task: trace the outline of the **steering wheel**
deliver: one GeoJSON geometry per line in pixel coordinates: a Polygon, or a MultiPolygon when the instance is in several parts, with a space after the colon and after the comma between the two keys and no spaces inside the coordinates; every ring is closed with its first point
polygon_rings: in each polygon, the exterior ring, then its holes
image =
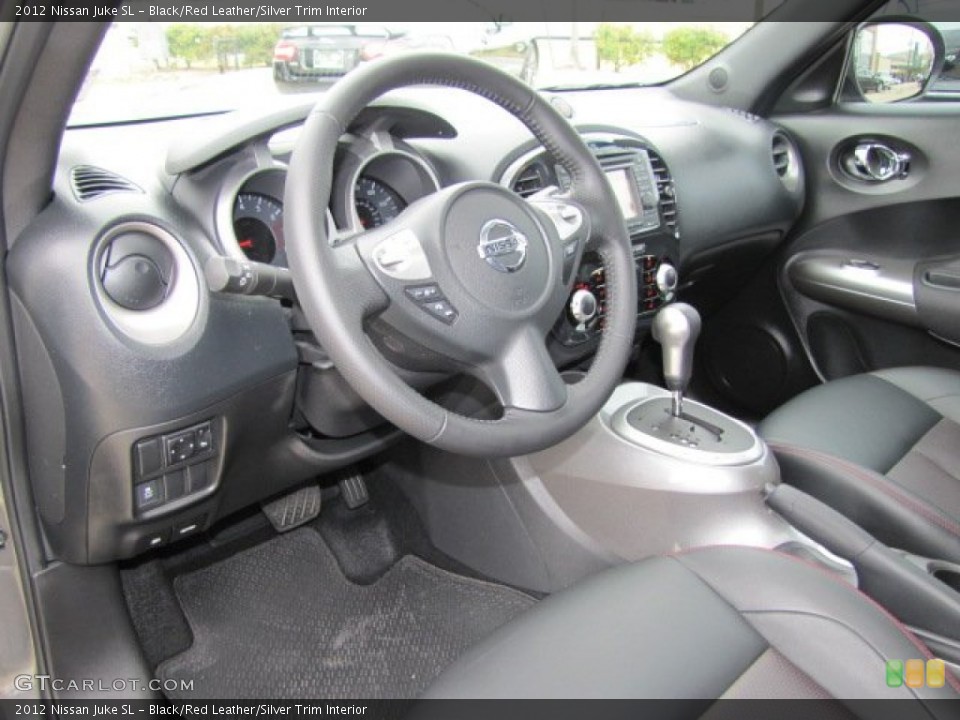
{"type": "Polygon", "coordinates": [[[635,268],[629,238],[616,201],[601,168],[574,128],[528,85],[478,60],[450,54],[418,53],[386,59],[351,72],[325,93],[306,121],[291,157],[286,185],[284,230],[293,280],[303,311],[319,342],[352,388],[385,418],[417,439],[454,453],[485,456],[514,456],[542,450],[573,434],[599,410],[621,378],[632,348],[637,304],[635,268]],[[338,142],[359,112],[381,94],[400,87],[427,84],[464,89],[494,102],[523,122],[572,179],[567,192],[525,200],[491,182],[464,182],[448,187],[413,203],[393,221],[333,246],[329,242],[325,213],[332,189],[333,161],[338,142]],[[582,254],[587,247],[598,252],[606,271],[605,319],[600,344],[588,374],[571,386],[562,379],[546,348],[546,336],[565,307],[582,254]],[[444,409],[409,386],[395,370],[406,366],[469,374],[483,381],[503,405],[503,414],[496,420],[475,419],[444,409]]]}

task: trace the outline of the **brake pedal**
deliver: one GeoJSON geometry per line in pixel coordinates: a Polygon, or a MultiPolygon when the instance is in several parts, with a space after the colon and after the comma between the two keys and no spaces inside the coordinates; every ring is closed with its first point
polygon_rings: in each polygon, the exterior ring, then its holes
{"type": "Polygon", "coordinates": [[[341,496],[349,509],[354,510],[368,503],[369,501],[369,493],[363,475],[359,473],[354,473],[341,479],[338,484],[341,496]]]}
{"type": "Polygon", "coordinates": [[[321,508],[321,491],[319,485],[311,485],[270,502],[262,504],[262,510],[278,533],[286,532],[302,525],[312,520],[318,516],[321,508]]]}

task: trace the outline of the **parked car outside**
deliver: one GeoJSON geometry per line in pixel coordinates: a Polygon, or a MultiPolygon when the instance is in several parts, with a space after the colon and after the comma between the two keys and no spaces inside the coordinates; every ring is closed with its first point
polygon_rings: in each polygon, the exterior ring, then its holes
{"type": "Polygon", "coordinates": [[[398,37],[385,28],[347,25],[302,25],[284,29],[274,50],[273,73],[275,83],[283,93],[305,88],[315,88],[319,84],[328,84],[355,68],[361,61],[366,46],[375,43],[382,45],[398,37]]]}
{"type": "Polygon", "coordinates": [[[868,73],[858,74],[857,79],[859,85],[862,92],[867,93],[876,93],[883,92],[888,89],[889,85],[882,74],[878,73],[868,73]]]}

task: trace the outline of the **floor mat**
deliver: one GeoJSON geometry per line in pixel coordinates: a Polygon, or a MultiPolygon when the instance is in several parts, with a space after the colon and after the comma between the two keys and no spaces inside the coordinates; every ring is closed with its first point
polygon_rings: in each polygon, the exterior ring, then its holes
{"type": "Polygon", "coordinates": [[[306,527],[281,536],[211,566],[177,578],[174,587],[195,638],[190,649],[164,662],[157,670],[161,680],[193,681],[193,690],[169,692],[170,698],[412,698],[420,694],[466,648],[536,602],[532,598],[512,589],[447,573],[413,556],[404,557],[372,585],[356,585],[345,578],[330,551],[316,531],[306,527]]]}

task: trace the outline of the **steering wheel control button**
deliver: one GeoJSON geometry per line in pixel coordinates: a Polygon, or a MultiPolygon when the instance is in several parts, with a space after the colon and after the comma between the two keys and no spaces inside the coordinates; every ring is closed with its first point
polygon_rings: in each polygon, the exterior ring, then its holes
{"type": "Polygon", "coordinates": [[[162,467],[161,445],[158,437],[139,441],[135,447],[136,469],[136,473],[139,478],[145,478],[160,471],[162,467]]]}
{"type": "Polygon", "coordinates": [[[458,317],[458,311],[447,301],[443,299],[427,303],[420,305],[424,310],[437,319],[446,324],[451,325],[458,317]]]}
{"type": "Polygon", "coordinates": [[[405,288],[406,294],[417,303],[434,302],[438,300],[442,300],[443,296],[438,285],[434,284],[410,286],[405,288]]]}
{"type": "Polygon", "coordinates": [[[583,224],[583,212],[577,207],[570,204],[554,201],[536,201],[535,205],[546,213],[554,225],[561,240],[565,242],[575,235],[583,224]]]}
{"type": "Polygon", "coordinates": [[[429,279],[432,275],[428,259],[415,233],[409,229],[404,229],[388,237],[374,248],[372,255],[378,269],[386,275],[395,279],[403,281],[415,281],[429,279]]]}
{"type": "Polygon", "coordinates": [[[526,259],[528,242],[526,235],[510,222],[502,219],[493,219],[484,224],[480,231],[480,238],[477,248],[479,256],[497,271],[504,273],[512,273],[518,271],[523,265],[526,259]]]}
{"type": "Polygon", "coordinates": [[[136,510],[140,512],[147,510],[160,505],[164,502],[165,498],[164,486],[162,478],[158,478],[135,486],[134,491],[134,499],[136,510]]]}
{"type": "Polygon", "coordinates": [[[563,250],[563,282],[568,284],[576,268],[576,262],[579,245],[578,241],[573,241],[564,245],[563,250]]]}

